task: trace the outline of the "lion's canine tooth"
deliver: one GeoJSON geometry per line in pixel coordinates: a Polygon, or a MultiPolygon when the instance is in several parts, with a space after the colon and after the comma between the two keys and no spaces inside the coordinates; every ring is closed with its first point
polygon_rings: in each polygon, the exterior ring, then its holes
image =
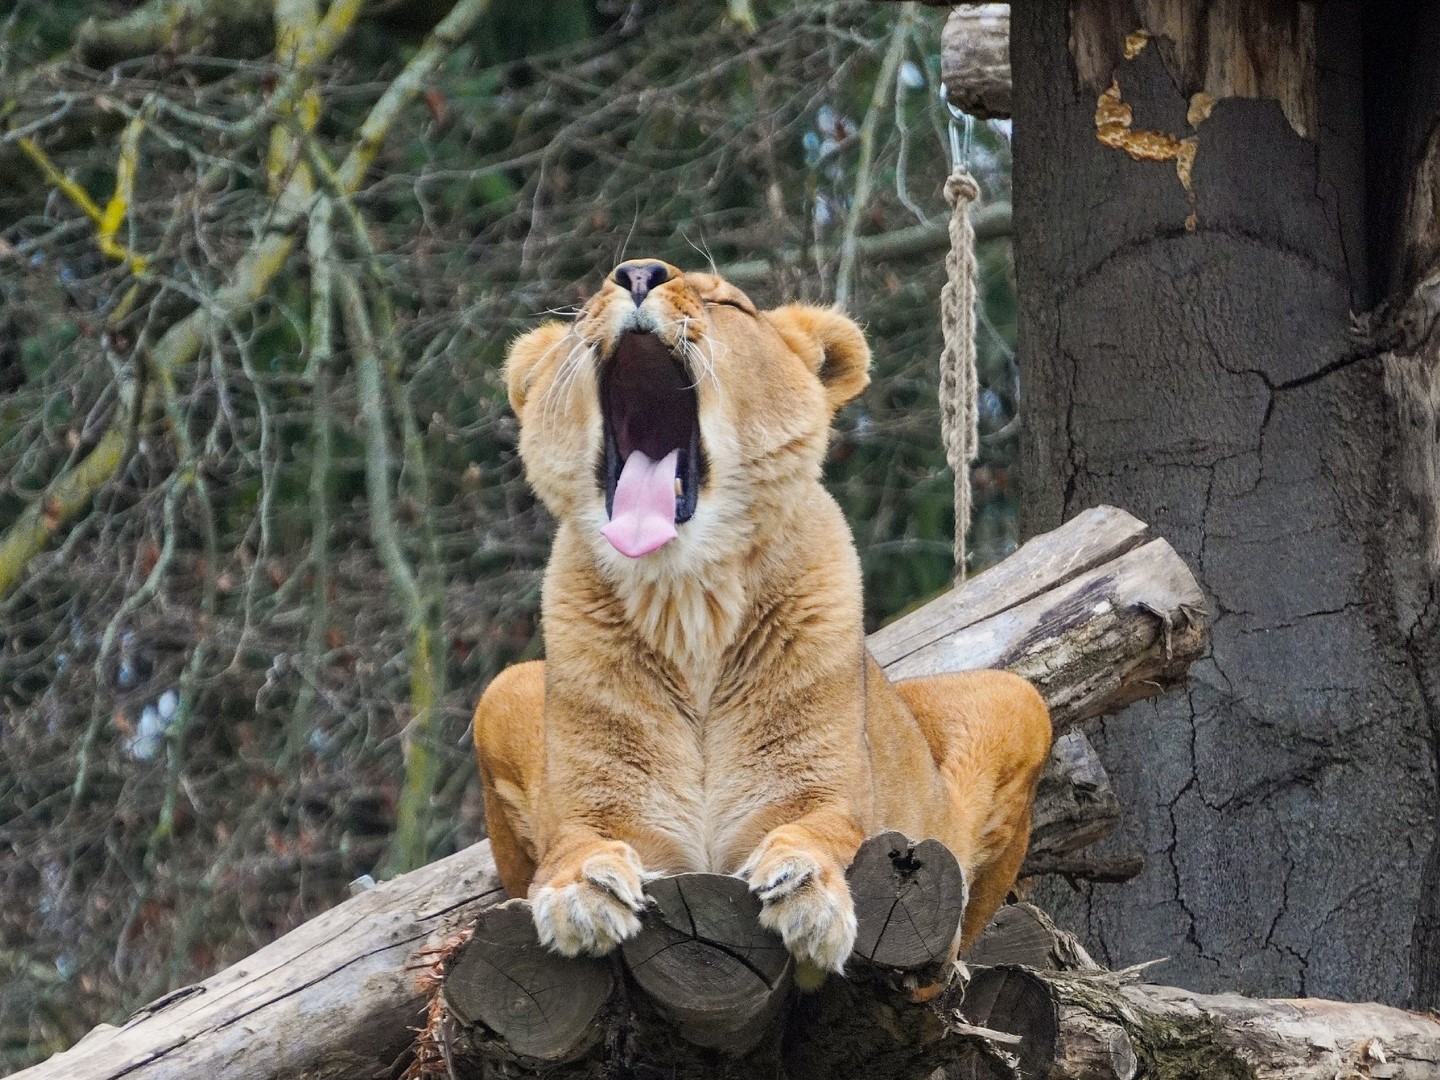
{"type": "Polygon", "coordinates": [[[682,483],[681,479],[677,476],[674,481],[675,491],[676,498],[682,497],[683,493],[682,483]]]}

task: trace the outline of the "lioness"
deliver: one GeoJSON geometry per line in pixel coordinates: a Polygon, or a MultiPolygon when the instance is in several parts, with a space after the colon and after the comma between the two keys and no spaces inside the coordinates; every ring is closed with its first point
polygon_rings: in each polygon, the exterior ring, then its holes
{"type": "Polygon", "coordinates": [[[693,871],[740,874],[762,903],[761,922],[780,933],[805,983],[842,968],[856,938],[856,920],[844,873],[863,838],[886,829],[939,839],[955,853],[967,877],[969,900],[957,949],[974,939],[1011,888],[1027,845],[1032,797],[1052,738],[1046,705],[1027,681],[996,670],[890,683],[863,644],[860,565],[845,519],[819,480],[833,413],[867,386],[870,353],[860,328],[838,311],[795,303],[762,313],[741,290],[712,274],[687,273],[658,260],[621,264],[570,325],[547,322],[512,343],[505,372],[528,480],[559,522],[542,592],[546,661],[512,666],[490,685],[476,709],[473,728],[494,855],[507,892],[530,897],[539,939],[562,954],[604,954],[639,930],[647,875],[693,871]]]}

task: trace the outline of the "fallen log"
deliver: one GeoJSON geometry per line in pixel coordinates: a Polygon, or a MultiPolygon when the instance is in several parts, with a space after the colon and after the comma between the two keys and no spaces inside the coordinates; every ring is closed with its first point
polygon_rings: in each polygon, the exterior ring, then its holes
{"type": "Polygon", "coordinates": [[[479,910],[504,899],[487,841],[360,893],[200,984],[177,989],[144,1007],[121,1026],[99,1025],[72,1048],[16,1075],[30,1080],[193,1080],[256,1080],[304,1075],[309,1080],[369,1075],[378,1066],[387,1066],[410,1047],[414,1028],[423,1021],[423,997],[416,977],[425,953],[471,922],[479,910]]]}
{"type": "Polygon", "coordinates": [[[1104,768],[1085,734],[1073,729],[1057,739],[1039,784],[1033,809],[1030,846],[1021,871],[1021,877],[1054,874],[1094,881],[1123,882],[1135,876],[1143,869],[1143,859],[1137,854],[1097,856],[1079,851],[1109,835],[1119,824],[1122,809],[1104,768]]]}
{"type": "MultiPolygon", "coordinates": [[[[1020,968],[990,968],[978,972],[967,989],[965,1014],[970,1023],[1050,1044],[1050,1054],[1028,1068],[1022,1055],[1019,1076],[1074,1080],[1133,1080],[1138,1077],[1241,1078],[1248,1080],[1429,1080],[1440,1075],[1440,1018],[1377,1004],[1356,1004],[1314,999],[1254,999],[1235,994],[1201,994],[1178,988],[1134,982],[1126,973],[1039,972],[1020,968]]],[[[981,1080],[1000,1080],[1011,1075],[987,1063],[987,1068],[967,1074],[981,1080]]]]}
{"type": "MultiPolygon", "coordinates": [[[[412,968],[421,952],[485,906],[503,900],[485,843],[356,897],[197,986],[184,988],[149,1006],[120,1028],[99,1027],[74,1048],[22,1074],[28,1080],[154,1080],[196,1076],[242,1080],[279,1076],[351,1076],[389,1066],[423,1018],[425,1002],[412,968]]],[[[1002,563],[870,637],[871,648],[893,677],[1001,664],[1035,679],[1062,728],[1177,685],[1206,638],[1200,589],[1172,549],[1124,511],[1102,508],[1086,512],[1051,533],[1035,538],[1002,563]]]]}
{"type": "MultiPolygon", "coordinates": [[[[1353,1004],[1314,999],[1277,1000],[1248,998],[1234,994],[1209,995],[1135,981],[1139,969],[1112,973],[1099,968],[1071,935],[1059,929],[1036,907],[1023,903],[1004,907],[971,952],[971,962],[986,965],[968,985],[964,1010],[969,1022],[1024,1035],[1054,1027],[1053,1052],[1042,1075],[1058,1080],[1128,1080],[1138,1077],[1243,1077],[1247,1080],[1426,1080],[1440,1075],[1440,1017],[1372,1004],[1353,1004]]],[[[979,1070],[973,1077],[1005,1076],[979,1070]]]]}
{"type": "Polygon", "coordinates": [[[1086,511],[1052,532],[1035,537],[1008,558],[965,584],[869,636],[869,649],[893,680],[993,666],[1009,669],[1033,681],[1048,701],[1057,732],[1182,685],[1189,665],[1202,654],[1207,637],[1204,596],[1189,569],[1166,541],[1151,538],[1146,525],[1120,509],[1100,506],[1086,511]]]}

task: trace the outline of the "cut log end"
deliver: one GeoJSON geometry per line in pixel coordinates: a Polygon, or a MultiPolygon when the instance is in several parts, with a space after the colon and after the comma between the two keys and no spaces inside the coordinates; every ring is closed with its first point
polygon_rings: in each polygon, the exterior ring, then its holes
{"type": "MultiPolygon", "coordinates": [[[[1059,1010],[1048,989],[1038,976],[1018,968],[986,968],[976,972],[966,989],[963,1011],[966,1020],[975,1026],[1018,1037],[1018,1042],[1003,1044],[1014,1053],[1014,1073],[1025,1080],[1050,1076],[1060,1027],[1059,1010]]],[[[1007,1075],[997,1070],[990,1070],[990,1060],[984,1055],[976,1055],[971,1064],[975,1078],[1007,1075]]]]}
{"type": "Polygon", "coordinates": [[[647,890],[654,904],[645,917],[642,932],[622,947],[625,965],[638,987],[674,1022],[681,1035],[692,1044],[742,1053],[749,1050],[775,1019],[790,984],[793,961],[777,935],[758,924],[760,905],[741,878],[709,874],[686,874],[654,881],[647,890]]]}
{"type": "Polygon", "coordinates": [[[908,971],[929,968],[944,968],[958,933],[967,901],[967,881],[954,855],[935,839],[913,843],[898,832],[888,832],[864,841],[847,874],[858,922],[855,956],[878,966],[908,971]]]}
{"type": "Polygon", "coordinates": [[[601,1030],[593,1021],[613,991],[614,979],[610,963],[590,958],[567,959],[543,947],[537,938],[529,903],[523,900],[512,900],[479,914],[472,936],[457,955],[441,988],[445,1005],[452,1015],[468,1025],[483,1025],[517,1055],[549,1062],[573,1060],[583,1055],[598,1040],[601,1030]]]}

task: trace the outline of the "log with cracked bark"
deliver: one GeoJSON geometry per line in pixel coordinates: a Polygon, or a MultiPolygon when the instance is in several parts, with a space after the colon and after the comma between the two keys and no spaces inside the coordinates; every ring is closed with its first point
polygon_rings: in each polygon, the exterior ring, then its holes
{"type": "MultiPolygon", "coordinates": [[[[423,1001],[413,968],[425,944],[501,898],[486,843],[353,898],[216,976],[147,1007],[119,1029],[100,1027],[72,1050],[22,1074],[30,1080],[109,1080],[123,1075],[138,1080],[200,1075],[249,1080],[278,1075],[347,1076],[386,1066],[409,1043],[410,1028],[422,1020],[423,1001]]],[[[1165,542],[1151,538],[1145,525],[1121,510],[1099,507],[1028,543],[1009,559],[872,636],[871,649],[893,678],[999,664],[1033,678],[1049,702],[1060,730],[1177,685],[1206,640],[1201,593],[1191,574],[1165,542]]],[[[1094,797],[1103,786],[1080,755],[1052,767],[1037,821],[1075,820],[1076,835],[1101,828],[1078,809],[1084,804],[1107,820],[1107,800],[1094,797]]],[[[1064,832],[1044,827],[1036,831],[1053,856],[1065,848],[1064,832]]]]}
{"type": "Polygon", "coordinates": [[[1070,730],[1057,739],[1039,785],[1033,810],[1030,846],[1020,875],[1024,877],[1052,874],[1095,881],[1124,882],[1143,870],[1143,861],[1137,854],[1098,856],[1081,850],[1108,836],[1119,824],[1122,810],[1105,769],[1085,735],[1080,730],[1070,730]]]}
{"type": "MultiPolygon", "coordinates": [[[[1024,903],[1004,908],[971,953],[971,962],[982,965],[966,988],[965,1017],[971,1024],[1022,1035],[1019,1074],[1062,1080],[1133,1080],[1139,1076],[1263,1080],[1425,1080],[1440,1075],[1440,1017],[1368,1003],[1355,1004],[1315,999],[1254,999],[1235,994],[1200,994],[1179,988],[1137,982],[1139,969],[1112,973],[1099,968],[1069,933],[1055,927],[1040,909],[1024,903]]],[[[1008,1076],[991,1056],[982,1067],[961,1075],[977,1079],[1008,1076]]]]}
{"type": "Polygon", "coordinates": [[[872,901],[859,915],[861,938],[872,947],[857,950],[844,979],[830,979],[813,994],[795,995],[779,940],[756,924],[756,909],[733,879],[702,874],[675,878],[689,898],[657,912],[606,980],[607,1000],[584,999],[591,1019],[576,1029],[568,962],[551,957],[543,974],[507,941],[502,949],[476,931],[442,990],[451,1014],[427,1033],[432,1056],[457,1080],[493,1075],[590,1080],[615,1074],[722,1078],[764,1075],[809,1080],[939,1077],[973,1080],[1132,1080],[1145,1076],[1261,1080],[1428,1080],[1440,1072],[1440,1018],[1378,1005],[1211,995],[1137,982],[1138,970],[1110,972],[1098,967],[1078,943],[1028,903],[1003,908],[949,984],[931,960],[959,926],[960,908],[943,884],[955,863],[931,841],[911,848],[893,834],[868,841],[850,874],[851,891],[872,901]],[[547,1040],[547,1011],[558,1005],[556,1038],[547,1040]],[[495,1017],[500,1031],[474,1019],[481,1014],[495,1017]],[[658,976],[643,965],[668,964],[658,976]]]}
{"type": "Polygon", "coordinates": [[[892,680],[995,666],[1030,678],[1047,700],[1057,732],[1182,685],[1187,668],[1202,653],[1207,633],[1204,596],[1190,571],[1166,541],[1152,538],[1146,525],[1121,509],[1100,506],[1081,513],[1052,532],[1033,538],[1010,557],[959,587],[870,636],[870,650],[892,680]]]}
{"type": "MultiPolygon", "coordinates": [[[[1234,994],[1201,994],[1174,987],[1138,983],[1126,973],[1032,971],[1020,968],[990,968],[979,971],[967,989],[967,1020],[981,1026],[1022,1035],[1019,1076],[1072,1080],[1134,1080],[1138,1077],[1216,1078],[1220,1080],[1428,1080],[1440,1075],[1440,1018],[1382,1005],[1310,999],[1256,999],[1234,994]]],[[[989,1080],[1013,1075],[987,1062],[987,1068],[968,1075],[989,1080]]]]}

